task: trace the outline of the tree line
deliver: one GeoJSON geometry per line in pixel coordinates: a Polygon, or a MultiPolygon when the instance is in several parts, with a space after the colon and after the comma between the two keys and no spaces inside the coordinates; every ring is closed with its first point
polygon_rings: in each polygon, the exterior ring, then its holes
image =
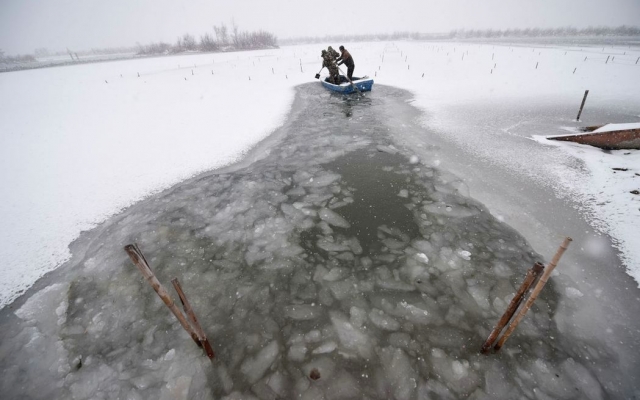
{"type": "Polygon", "coordinates": [[[501,30],[487,29],[469,30],[463,29],[453,30],[448,33],[427,33],[404,31],[389,33],[350,35],[343,34],[320,36],[310,36],[282,39],[281,44],[297,44],[371,41],[410,40],[440,40],[474,38],[499,38],[522,37],[560,37],[583,36],[640,36],[640,27],[622,25],[617,27],[591,27],[579,29],[573,27],[509,29],[501,30]]]}
{"type": "Polygon", "coordinates": [[[602,26],[594,27],[590,27],[579,29],[572,27],[546,28],[535,28],[495,30],[494,29],[474,30],[466,30],[464,29],[451,31],[449,35],[450,39],[477,38],[493,38],[526,37],[564,37],[587,36],[640,36],[640,27],[623,25],[616,27],[606,27],[602,26]]]}
{"type": "Polygon", "coordinates": [[[146,45],[137,44],[136,52],[140,55],[173,54],[185,52],[207,52],[277,48],[278,44],[277,37],[273,34],[264,30],[252,31],[240,31],[234,21],[233,22],[230,30],[225,24],[213,27],[213,33],[208,32],[202,35],[197,39],[194,35],[187,33],[177,38],[176,42],[173,44],[162,42],[151,43],[146,45]]]}
{"type": "Polygon", "coordinates": [[[35,63],[40,58],[53,55],[57,56],[68,55],[73,63],[81,60],[79,56],[121,54],[134,53],[142,56],[149,55],[172,54],[187,52],[209,52],[278,48],[278,41],[275,35],[264,30],[250,31],[241,31],[233,21],[230,28],[223,23],[213,27],[213,31],[205,33],[198,38],[191,34],[187,33],[177,38],[174,43],[156,42],[144,45],[137,43],[135,47],[94,48],[89,51],[73,51],[69,50],[52,53],[45,48],[39,48],[35,50],[33,55],[28,54],[11,56],[0,50],[0,64],[22,64],[35,63]]]}
{"type": "Polygon", "coordinates": [[[0,63],[13,64],[22,63],[26,63],[35,62],[36,58],[32,55],[28,54],[22,55],[19,54],[14,56],[6,55],[5,54],[1,49],[0,52],[0,63]]]}

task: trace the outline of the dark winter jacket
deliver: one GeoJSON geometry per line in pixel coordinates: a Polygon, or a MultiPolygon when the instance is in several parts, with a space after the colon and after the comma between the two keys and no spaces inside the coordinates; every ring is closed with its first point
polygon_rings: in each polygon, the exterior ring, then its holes
{"type": "Polygon", "coordinates": [[[339,65],[345,64],[348,67],[352,67],[354,66],[354,62],[353,58],[349,52],[345,49],[344,49],[342,50],[341,51],[341,55],[337,60],[339,65]]]}

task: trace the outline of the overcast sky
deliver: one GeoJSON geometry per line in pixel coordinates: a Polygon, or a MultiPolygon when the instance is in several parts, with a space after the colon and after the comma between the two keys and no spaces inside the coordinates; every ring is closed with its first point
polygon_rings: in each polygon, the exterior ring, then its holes
{"type": "Polygon", "coordinates": [[[263,29],[276,34],[279,38],[303,36],[323,36],[329,34],[383,33],[397,31],[447,32],[453,29],[516,28],[573,26],[579,28],[594,26],[640,25],[640,0],[359,0],[337,1],[283,0],[0,0],[0,48],[8,53],[32,53],[35,48],[45,47],[51,50],[63,50],[67,47],[76,51],[102,47],[131,46],[138,42],[164,41],[173,43],[178,35],[188,32],[198,36],[206,32],[213,32],[212,25],[224,22],[228,25],[233,17],[241,30],[263,29]]]}

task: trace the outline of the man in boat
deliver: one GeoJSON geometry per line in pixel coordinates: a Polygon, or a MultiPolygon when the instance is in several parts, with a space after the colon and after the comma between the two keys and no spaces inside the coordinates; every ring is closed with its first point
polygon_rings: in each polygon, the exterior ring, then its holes
{"type": "Polygon", "coordinates": [[[355,66],[353,58],[349,52],[341,45],[339,48],[341,52],[341,53],[340,57],[335,61],[337,61],[339,66],[340,65],[345,64],[347,67],[347,75],[349,79],[352,79],[353,74],[355,66]]]}
{"type": "Polygon", "coordinates": [[[322,67],[326,67],[328,69],[330,76],[329,81],[334,84],[339,84],[339,74],[338,69],[336,65],[335,60],[328,51],[322,50],[321,54],[323,59],[322,67]]]}
{"type": "Polygon", "coordinates": [[[332,46],[328,46],[327,52],[335,59],[337,60],[340,56],[340,55],[341,54],[334,50],[332,46]]]}

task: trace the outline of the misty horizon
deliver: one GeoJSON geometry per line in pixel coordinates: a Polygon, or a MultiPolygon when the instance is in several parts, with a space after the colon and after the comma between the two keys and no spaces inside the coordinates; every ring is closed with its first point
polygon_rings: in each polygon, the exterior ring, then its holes
{"type": "Polygon", "coordinates": [[[36,49],[45,48],[53,52],[63,51],[67,48],[77,51],[101,48],[133,47],[137,44],[160,42],[174,43],[176,39],[186,33],[198,36],[213,32],[213,26],[223,23],[230,27],[235,21],[241,31],[268,31],[283,40],[304,37],[322,37],[334,35],[386,34],[396,32],[418,32],[424,34],[446,33],[455,30],[517,29],[574,27],[578,29],[601,26],[612,27],[625,25],[636,26],[640,12],[640,2],[632,0],[598,1],[569,0],[560,3],[549,0],[539,1],[534,4],[499,0],[493,0],[480,3],[461,0],[444,3],[437,1],[406,1],[402,7],[380,0],[369,1],[355,0],[350,3],[349,11],[332,13],[324,12],[324,4],[306,1],[273,0],[269,2],[227,1],[214,2],[197,0],[177,4],[169,0],[128,2],[118,0],[105,4],[71,0],[61,5],[51,2],[4,0],[0,4],[0,49],[8,54],[31,53],[36,49]]]}

